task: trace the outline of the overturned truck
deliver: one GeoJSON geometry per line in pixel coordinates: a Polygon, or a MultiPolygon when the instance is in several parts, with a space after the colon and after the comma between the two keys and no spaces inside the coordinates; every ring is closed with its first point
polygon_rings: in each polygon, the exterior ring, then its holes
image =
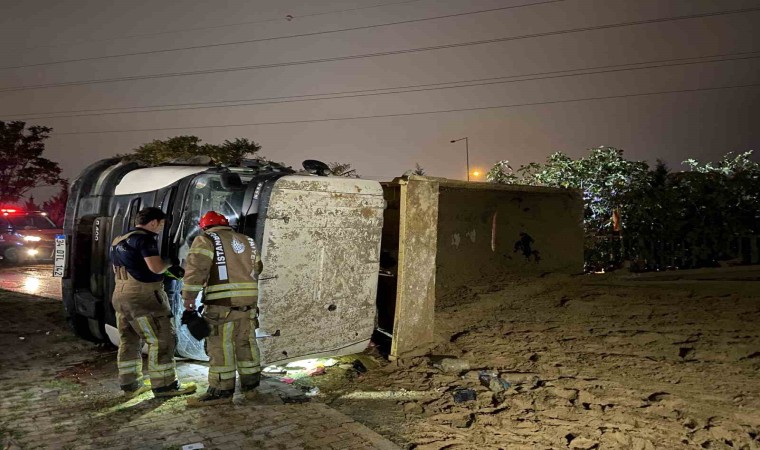
{"type": "MultiPolygon", "coordinates": [[[[245,161],[238,167],[213,167],[206,165],[164,165],[149,168],[117,157],[93,163],[72,183],[63,233],[56,241],[55,275],[62,277],[63,302],[66,317],[77,334],[89,340],[118,342],[111,297],[115,282],[109,258],[110,241],[132,227],[137,211],[148,206],[161,208],[167,215],[167,222],[159,239],[160,256],[184,261],[194,238],[200,233],[198,221],[210,209],[224,214],[235,229],[253,238],[260,250],[264,269],[260,276],[259,291],[260,327],[256,332],[264,364],[276,364],[311,357],[351,354],[366,349],[376,325],[376,305],[380,244],[385,204],[382,187],[376,181],[328,176],[323,165],[313,161],[304,162],[304,172],[258,160],[245,161]]],[[[165,288],[171,301],[178,337],[177,351],[180,356],[202,360],[207,359],[203,347],[178,322],[182,314],[181,281],[166,279],[165,288]]]]}

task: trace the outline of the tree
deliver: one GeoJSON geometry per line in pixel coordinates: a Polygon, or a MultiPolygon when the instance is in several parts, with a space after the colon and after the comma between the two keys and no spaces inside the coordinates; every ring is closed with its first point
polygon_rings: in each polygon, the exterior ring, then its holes
{"type": "Polygon", "coordinates": [[[65,216],[67,200],[68,200],[69,185],[68,181],[64,179],[60,183],[61,190],[54,197],[43,203],[42,210],[46,212],[51,220],[58,226],[63,226],[64,216],[65,216]]]}
{"type": "Polygon", "coordinates": [[[353,169],[349,163],[331,162],[327,164],[329,168],[333,175],[338,176],[353,178],[359,178],[359,176],[355,169],[353,169]]]}
{"type": "Polygon", "coordinates": [[[623,156],[623,150],[603,146],[590,149],[588,156],[575,160],[560,151],[550,155],[545,163],[532,163],[520,167],[517,171],[513,171],[507,161],[500,161],[489,172],[487,176],[489,181],[511,184],[523,184],[577,189],[582,191],[586,210],[586,227],[589,232],[598,233],[610,226],[614,210],[619,209],[626,193],[644,180],[649,168],[645,162],[627,160],[623,156]]]}
{"type": "Polygon", "coordinates": [[[261,149],[260,145],[246,138],[237,138],[233,141],[225,140],[221,145],[202,144],[201,139],[196,136],[177,136],[164,140],[155,140],[139,147],[131,154],[122,156],[140,161],[149,165],[155,165],[176,160],[187,160],[205,156],[210,158],[212,163],[231,165],[240,165],[244,159],[252,158],[261,149]]]}
{"type": "MultiPolygon", "coordinates": [[[[612,268],[626,259],[640,270],[659,270],[671,267],[689,268],[716,265],[718,260],[737,258],[740,239],[760,233],[760,164],[751,160],[752,152],[725,155],[720,161],[703,163],[692,159],[683,162],[692,170],[672,173],[661,160],[651,170],[646,162],[625,160],[622,150],[611,147],[591,148],[588,155],[576,160],[560,152],[552,154],[545,163],[531,163],[513,171],[507,161],[500,161],[489,172],[489,181],[505,183],[539,185],[582,190],[585,208],[584,224],[586,233],[586,262],[589,269],[612,268]]],[[[746,258],[749,245],[740,244],[746,258]]]]}
{"type": "Polygon", "coordinates": [[[0,203],[9,203],[16,202],[32,188],[59,183],[61,170],[57,163],[41,156],[45,149],[44,142],[49,136],[52,128],[41,126],[26,126],[25,122],[19,121],[4,122],[0,120],[0,203]]]}
{"type": "Polygon", "coordinates": [[[24,204],[23,206],[24,210],[29,211],[39,211],[40,209],[39,205],[37,205],[34,199],[34,198],[33,194],[24,204]]]}
{"type": "Polygon", "coordinates": [[[515,173],[508,160],[500,160],[486,173],[486,181],[501,184],[517,184],[517,176],[515,173]]]}
{"type": "Polygon", "coordinates": [[[415,163],[416,166],[412,173],[414,175],[424,176],[425,174],[425,170],[419,163],[415,163]]]}

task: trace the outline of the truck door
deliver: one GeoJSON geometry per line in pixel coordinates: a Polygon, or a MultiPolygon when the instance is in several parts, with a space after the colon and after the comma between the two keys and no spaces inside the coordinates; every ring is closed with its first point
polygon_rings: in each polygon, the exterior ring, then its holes
{"type": "Polygon", "coordinates": [[[263,363],[267,365],[312,357],[350,354],[365,350],[375,327],[376,297],[380,242],[385,202],[380,184],[374,181],[335,177],[292,176],[282,177],[276,181],[266,202],[259,210],[266,209],[261,249],[264,268],[259,279],[260,328],[257,333],[263,363]]]}

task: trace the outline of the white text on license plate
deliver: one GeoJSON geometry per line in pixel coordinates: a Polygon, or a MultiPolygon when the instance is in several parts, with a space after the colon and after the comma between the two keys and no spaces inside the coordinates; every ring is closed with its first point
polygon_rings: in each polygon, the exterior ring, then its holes
{"type": "Polygon", "coordinates": [[[53,273],[53,277],[63,277],[65,272],[66,264],[66,235],[56,235],[55,240],[54,266],[53,273]]]}

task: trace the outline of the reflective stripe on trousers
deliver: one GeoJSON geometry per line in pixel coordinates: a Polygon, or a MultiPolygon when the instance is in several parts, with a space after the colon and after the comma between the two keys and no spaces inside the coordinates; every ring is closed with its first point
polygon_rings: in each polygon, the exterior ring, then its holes
{"type": "MultiPolygon", "coordinates": [[[[175,377],[176,369],[175,365],[172,354],[170,363],[159,363],[159,354],[166,349],[161,348],[157,333],[147,316],[143,316],[135,319],[135,320],[143,334],[143,337],[148,345],[148,372],[151,380],[158,380],[175,377]]],[[[157,383],[160,385],[166,384],[164,383],[157,383]]]]}
{"type": "Polygon", "coordinates": [[[248,311],[242,311],[209,304],[206,315],[210,323],[214,326],[215,330],[206,340],[207,353],[210,357],[209,384],[211,388],[222,390],[234,390],[236,374],[240,374],[240,378],[261,372],[259,354],[255,338],[255,322],[257,311],[255,307],[248,311]]]}

